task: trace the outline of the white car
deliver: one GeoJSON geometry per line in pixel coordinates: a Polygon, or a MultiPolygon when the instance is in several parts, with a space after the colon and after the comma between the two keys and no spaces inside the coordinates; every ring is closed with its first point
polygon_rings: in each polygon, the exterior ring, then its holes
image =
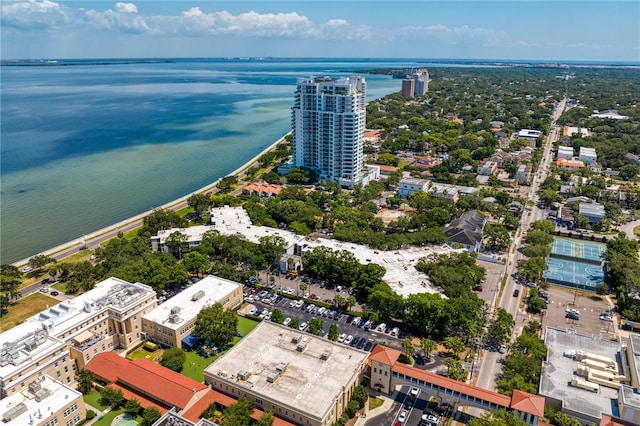
{"type": "Polygon", "coordinates": [[[338,342],[342,343],[343,342],[344,342],[347,336],[344,332],[343,334],[340,335],[338,339],[338,342]]]}
{"type": "Polygon", "coordinates": [[[601,320],[609,322],[613,322],[613,318],[608,314],[604,313],[600,315],[599,318],[601,320]]]}
{"type": "Polygon", "coordinates": [[[288,317],[283,321],[283,325],[287,326],[291,321],[291,319],[292,318],[288,317]]]}
{"type": "Polygon", "coordinates": [[[353,339],[353,336],[352,335],[348,335],[344,341],[344,343],[348,345],[349,344],[350,344],[353,339]]]}
{"type": "Polygon", "coordinates": [[[417,397],[419,393],[419,389],[416,387],[412,387],[410,390],[410,395],[415,398],[416,397],[417,397]]]}
{"type": "Polygon", "coordinates": [[[398,422],[403,423],[406,421],[407,416],[408,412],[406,410],[402,410],[399,415],[398,418],[398,422]]]}
{"type": "Polygon", "coordinates": [[[305,322],[303,322],[302,324],[301,322],[299,329],[300,331],[304,331],[307,327],[309,325],[305,322]]]}

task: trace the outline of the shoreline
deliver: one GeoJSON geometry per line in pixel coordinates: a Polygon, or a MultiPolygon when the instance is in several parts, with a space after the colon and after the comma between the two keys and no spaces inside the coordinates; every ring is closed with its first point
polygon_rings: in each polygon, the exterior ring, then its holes
{"type": "Polygon", "coordinates": [[[184,207],[188,198],[195,194],[208,192],[214,189],[217,184],[224,178],[230,176],[236,176],[252,166],[262,155],[275,149],[277,145],[285,141],[286,136],[292,132],[289,131],[249,160],[232,172],[203,187],[189,193],[179,198],[168,202],[158,207],[138,214],[116,223],[87,234],[82,237],[71,240],[51,248],[12,263],[11,264],[19,268],[25,266],[32,257],[40,255],[53,256],[60,254],[58,261],[78,251],[84,246],[93,249],[102,243],[116,236],[118,232],[122,232],[125,227],[129,228],[127,232],[141,226],[143,219],[157,209],[170,209],[177,210],[184,207]],[[107,234],[116,232],[112,237],[107,234]]]}

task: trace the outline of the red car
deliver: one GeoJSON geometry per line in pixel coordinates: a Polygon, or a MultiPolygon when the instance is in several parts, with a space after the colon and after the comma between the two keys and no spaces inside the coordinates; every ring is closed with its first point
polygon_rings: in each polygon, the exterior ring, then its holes
{"type": "Polygon", "coordinates": [[[483,287],[480,285],[478,285],[474,287],[473,290],[476,291],[481,292],[483,291],[483,287]]]}
{"type": "Polygon", "coordinates": [[[309,299],[314,300],[315,300],[316,296],[315,294],[311,294],[309,297],[309,299]]]}

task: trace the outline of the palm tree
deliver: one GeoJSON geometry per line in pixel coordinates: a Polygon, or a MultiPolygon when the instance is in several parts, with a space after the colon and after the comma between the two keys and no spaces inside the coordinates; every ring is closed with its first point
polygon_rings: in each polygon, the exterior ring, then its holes
{"type": "Polygon", "coordinates": [[[420,342],[420,345],[422,350],[426,357],[430,360],[432,358],[431,356],[431,352],[435,350],[437,346],[437,342],[434,341],[429,339],[423,338],[422,338],[420,342]]]}

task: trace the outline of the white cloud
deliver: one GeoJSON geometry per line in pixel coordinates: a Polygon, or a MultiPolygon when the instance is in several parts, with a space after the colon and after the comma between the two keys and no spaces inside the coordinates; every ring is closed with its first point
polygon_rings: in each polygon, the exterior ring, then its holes
{"type": "Polygon", "coordinates": [[[20,29],[54,29],[69,21],[73,12],[67,8],[48,0],[38,1],[30,0],[22,2],[2,2],[0,5],[0,17],[2,26],[7,26],[20,29]]]}
{"type": "Polygon", "coordinates": [[[464,25],[457,27],[452,27],[442,24],[435,24],[426,26],[406,26],[399,29],[396,33],[400,36],[406,36],[420,38],[430,38],[446,44],[463,44],[472,42],[475,44],[480,44],[486,46],[495,46],[508,40],[508,36],[504,32],[483,28],[464,25]]]}
{"type": "Polygon", "coordinates": [[[118,2],[111,8],[103,10],[63,7],[49,0],[29,0],[2,5],[2,24],[26,29],[31,28],[54,29],[63,21],[71,24],[61,30],[69,32],[79,29],[89,30],[94,29],[126,33],[143,33],[161,36],[166,35],[224,35],[248,37],[331,40],[368,40],[374,32],[367,26],[351,24],[344,19],[329,19],[325,23],[314,22],[307,17],[296,12],[278,13],[260,13],[253,11],[235,14],[223,10],[207,13],[199,7],[194,7],[176,15],[141,15],[134,3],[118,2]]]}

